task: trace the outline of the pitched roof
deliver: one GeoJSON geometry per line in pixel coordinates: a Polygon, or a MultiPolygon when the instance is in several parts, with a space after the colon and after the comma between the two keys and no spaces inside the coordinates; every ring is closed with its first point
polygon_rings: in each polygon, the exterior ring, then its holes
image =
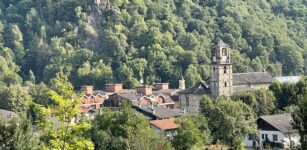
{"type": "Polygon", "coordinates": [[[131,100],[131,101],[139,99],[141,96],[139,96],[134,93],[120,93],[117,95],[125,99],[131,100]]]}
{"type": "MultiPolygon", "coordinates": [[[[81,97],[84,98],[90,98],[94,97],[94,98],[98,96],[99,96],[103,97],[108,98],[108,96],[112,94],[111,92],[107,92],[99,90],[94,90],[93,93],[89,94],[85,94],[81,97]]],[[[81,91],[78,92],[81,93],[81,91]]]]}
{"type": "Polygon", "coordinates": [[[263,119],[263,120],[277,129],[282,132],[285,133],[293,132],[294,131],[292,127],[293,119],[291,115],[286,113],[286,114],[271,115],[265,116],[261,116],[257,119],[263,119]]]}
{"type": "Polygon", "coordinates": [[[176,117],[184,115],[184,112],[182,110],[178,109],[169,109],[161,106],[161,107],[157,105],[146,105],[140,106],[136,104],[138,103],[132,103],[133,107],[138,111],[146,116],[149,116],[151,118],[161,119],[165,119],[169,118],[176,117]]]}
{"type": "Polygon", "coordinates": [[[265,84],[272,83],[273,79],[273,78],[269,73],[265,72],[250,72],[248,73],[234,73],[233,76],[233,85],[250,84],[265,84]]]}
{"type": "Polygon", "coordinates": [[[281,83],[297,83],[301,80],[301,76],[278,76],[280,77],[275,77],[275,81],[276,80],[281,83]]]}
{"type": "Polygon", "coordinates": [[[175,123],[175,119],[173,118],[169,119],[157,120],[150,121],[151,124],[155,126],[164,131],[166,130],[177,129],[178,127],[179,126],[175,123]]]}
{"type": "Polygon", "coordinates": [[[210,89],[208,84],[204,81],[202,81],[195,86],[191,88],[186,89],[178,92],[178,94],[208,94],[210,93],[210,89]]]}
{"type": "Polygon", "coordinates": [[[154,95],[159,95],[159,94],[171,96],[176,94],[179,90],[180,89],[162,89],[154,91],[153,92],[154,95]]]}

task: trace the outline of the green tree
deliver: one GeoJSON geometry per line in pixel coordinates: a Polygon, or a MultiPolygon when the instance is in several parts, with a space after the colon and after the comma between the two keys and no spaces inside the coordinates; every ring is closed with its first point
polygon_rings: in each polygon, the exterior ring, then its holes
{"type": "Polygon", "coordinates": [[[154,134],[149,125],[147,120],[143,117],[137,116],[134,111],[128,103],[123,103],[122,109],[118,112],[111,111],[107,109],[104,112],[101,116],[97,116],[93,122],[92,127],[89,134],[91,138],[95,144],[95,149],[113,149],[117,150],[122,149],[157,149],[157,147],[161,146],[165,149],[170,149],[169,144],[163,140],[158,140],[158,137],[154,134]]]}
{"type": "Polygon", "coordinates": [[[11,85],[8,87],[1,87],[0,90],[0,98],[2,102],[2,103],[0,106],[1,109],[3,109],[21,113],[23,114],[26,112],[27,108],[28,107],[26,103],[28,96],[28,92],[26,87],[21,87],[23,86],[17,84],[15,85],[11,85]]]}
{"type": "Polygon", "coordinates": [[[202,113],[208,120],[209,127],[213,138],[213,142],[221,141],[226,144],[227,144],[232,148],[237,149],[241,149],[244,147],[243,141],[245,137],[249,134],[256,133],[256,129],[257,130],[255,121],[255,116],[251,108],[246,104],[241,101],[234,101],[227,99],[223,97],[219,97],[216,101],[210,102],[212,101],[209,97],[204,97],[201,101],[201,109],[200,107],[202,113]]]}
{"type": "Polygon", "coordinates": [[[191,87],[194,86],[194,85],[202,80],[200,74],[198,72],[197,68],[193,65],[191,64],[185,72],[184,77],[186,81],[186,85],[187,87],[191,87]]]}
{"type": "Polygon", "coordinates": [[[257,116],[265,115],[269,115],[275,112],[276,110],[276,99],[272,91],[264,89],[260,89],[258,90],[249,92],[245,92],[235,93],[232,97],[232,99],[237,100],[241,100],[252,108],[257,116]]]}
{"type": "Polygon", "coordinates": [[[294,126],[297,130],[298,129],[300,135],[301,149],[306,149],[307,147],[307,98],[306,100],[307,94],[307,87],[305,87],[305,93],[298,96],[298,101],[297,108],[292,114],[292,115],[294,119],[294,126]]]}
{"type": "Polygon", "coordinates": [[[52,104],[49,98],[49,97],[48,93],[50,89],[49,88],[47,85],[42,82],[38,84],[30,87],[29,91],[29,95],[30,95],[33,101],[34,102],[41,105],[46,106],[50,104],[52,104]]]}
{"type": "Polygon", "coordinates": [[[12,50],[6,47],[4,47],[0,45],[0,73],[1,71],[0,78],[0,85],[3,84],[10,85],[15,84],[19,84],[22,82],[22,78],[17,74],[20,70],[20,67],[16,65],[16,64],[14,61],[14,54],[12,50]]]}
{"type": "Polygon", "coordinates": [[[77,110],[79,102],[80,102],[79,97],[75,93],[72,85],[68,82],[66,77],[61,76],[57,76],[51,80],[51,84],[52,90],[49,91],[50,98],[55,104],[51,106],[54,115],[59,124],[53,128],[48,132],[50,136],[50,140],[48,141],[47,146],[53,149],[94,149],[93,143],[88,139],[83,136],[84,132],[90,128],[90,124],[83,122],[76,122],[76,118],[78,114],[78,110],[77,110]]]}
{"type": "Polygon", "coordinates": [[[14,24],[9,27],[8,28],[5,35],[6,36],[5,39],[6,46],[12,49],[14,53],[15,58],[18,64],[22,64],[23,62],[23,58],[25,54],[24,50],[23,41],[23,37],[22,33],[19,28],[18,25],[14,24]]]}
{"type": "Polygon", "coordinates": [[[14,149],[19,150],[23,149],[24,150],[36,150],[40,149],[39,143],[39,138],[35,133],[33,130],[31,122],[25,118],[23,119],[17,117],[11,118],[4,118],[0,116],[0,144],[0,149],[5,150],[10,150],[14,149]]]}
{"type": "Polygon", "coordinates": [[[177,133],[173,138],[171,142],[172,142],[172,144],[175,149],[184,150],[193,148],[200,148],[209,143],[209,135],[210,135],[207,127],[205,119],[199,116],[197,117],[191,116],[188,116],[181,118],[178,120],[179,126],[177,133]]]}
{"type": "Polygon", "coordinates": [[[273,92],[275,97],[276,97],[277,103],[277,107],[279,110],[283,110],[286,107],[292,104],[296,104],[297,100],[298,89],[297,88],[295,84],[291,83],[287,83],[281,84],[278,82],[273,82],[271,86],[270,85],[270,90],[273,92]]]}

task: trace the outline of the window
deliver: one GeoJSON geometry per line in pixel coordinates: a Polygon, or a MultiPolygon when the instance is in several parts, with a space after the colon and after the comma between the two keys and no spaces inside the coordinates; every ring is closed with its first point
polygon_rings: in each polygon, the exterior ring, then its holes
{"type": "Polygon", "coordinates": [[[223,48],[222,51],[222,55],[225,56],[226,56],[227,51],[226,48],[223,48]]]}
{"type": "Polygon", "coordinates": [[[228,73],[227,72],[227,68],[228,67],[224,66],[224,74],[228,73]]]}
{"type": "Polygon", "coordinates": [[[226,83],[225,81],[224,86],[227,87],[227,82],[226,83]]]}
{"type": "Polygon", "coordinates": [[[214,48],[213,53],[213,54],[211,55],[216,56],[216,48],[215,50],[214,48]]]}
{"type": "Polygon", "coordinates": [[[276,141],[278,141],[278,135],[274,134],[273,135],[273,139],[274,143],[276,141]]]}
{"type": "Polygon", "coordinates": [[[266,134],[262,134],[262,137],[260,138],[265,139],[269,139],[267,137],[269,136],[266,134]]]}
{"type": "Polygon", "coordinates": [[[189,106],[189,97],[186,97],[186,106],[189,106]]]}

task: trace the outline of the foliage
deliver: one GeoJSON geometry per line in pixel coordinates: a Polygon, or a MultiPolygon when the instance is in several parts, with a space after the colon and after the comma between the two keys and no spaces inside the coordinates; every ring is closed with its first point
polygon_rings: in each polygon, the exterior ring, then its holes
{"type": "Polygon", "coordinates": [[[172,142],[173,147],[180,150],[190,149],[194,147],[199,148],[209,143],[210,137],[210,133],[205,118],[204,118],[200,116],[187,116],[179,119],[178,124],[179,122],[179,127],[177,131],[177,134],[173,137],[172,142]]]}
{"type": "Polygon", "coordinates": [[[220,141],[226,144],[230,145],[230,147],[237,149],[241,149],[243,146],[243,139],[249,134],[256,133],[257,127],[256,129],[255,117],[251,107],[241,101],[234,101],[227,99],[223,97],[219,97],[216,101],[212,101],[209,97],[204,97],[201,101],[201,113],[208,119],[208,123],[212,136],[214,142],[220,141]]]}
{"type": "Polygon", "coordinates": [[[302,76],[302,79],[297,83],[296,84],[292,83],[284,83],[282,84],[278,82],[272,82],[274,83],[270,86],[270,90],[274,93],[275,98],[276,96],[277,103],[277,107],[279,110],[283,110],[287,107],[292,105],[296,105],[298,100],[298,95],[304,94],[304,91],[307,86],[306,76],[302,76]]]}
{"type": "Polygon", "coordinates": [[[28,92],[27,88],[17,84],[15,85],[10,85],[9,87],[3,86],[5,87],[0,87],[0,98],[1,100],[0,109],[3,109],[21,113],[22,114],[24,114],[28,108],[27,104],[26,103],[28,98],[28,92]]]}
{"type": "MultiPolygon", "coordinates": [[[[292,115],[294,119],[294,126],[297,130],[298,129],[300,135],[301,149],[306,149],[307,147],[307,98],[307,87],[306,85],[301,89],[303,90],[303,94],[299,94],[298,97],[297,109],[295,109],[292,113],[292,115]]],[[[305,79],[300,82],[306,82],[306,77],[305,79]]]]}
{"type": "Polygon", "coordinates": [[[134,111],[128,103],[124,103],[120,112],[115,112],[105,109],[103,115],[99,116],[93,121],[91,130],[89,134],[92,140],[95,144],[95,149],[139,149],[156,149],[161,146],[164,147],[161,149],[170,149],[169,144],[163,140],[163,138],[159,140],[157,136],[153,132],[150,127],[148,121],[145,120],[145,118],[137,116],[134,111]]]}
{"type": "Polygon", "coordinates": [[[85,84],[93,84],[102,89],[105,83],[112,82],[123,82],[127,88],[137,86],[142,79],[146,85],[156,82],[170,82],[171,87],[176,87],[182,73],[186,77],[188,88],[200,80],[208,78],[210,59],[210,51],[212,44],[216,43],[218,39],[222,39],[232,47],[233,72],[261,71],[265,69],[273,75],[298,75],[306,73],[307,54],[306,49],[306,17],[307,4],[300,0],[284,1],[242,1],[238,0],[228,1],[213,0],[209,1],[189,0],[152,0],[142,1],[128,0],[106,1],[97,0],[87,1],[60,0],[55,1],[51,0],[28,0],[12,1],[6,0],[0,2],[1,13],[0,18],[0,49],[5,49],[11,51],[10,58],[0,54],[1,72],[0,76],[1,82],[10,83],[20,83],[22,77],[24,81],[28,80],[39,83],[42,81],[46,82],[61,72],[68,76],[73,85],[78,88],[85,84]]]}
{"type": "Polygon", "coordinates": [[[14,149],[21,150],[19,149],[28,150],[36,150],[40,149],[38,136],[35,134],[32,129],[32,125],[30,121],[25,118],[23,119],[15,117],[9,118],[5,118],[1,116],[0,117],[0,145],[0,149],[3,150],[9,150],[14,149]]]}
{"type": "Polygon", "coordinates": [[[257,116],[268,115],[273,114],[276,110],[276,100],[272,91],[264,89],[260,89],[255,91],[245,92],[235,93],[232,97],[232,99],[237,100],[241,100],[245,103],[251,107],[257,116]]]}
{"type": "MultiPolygon", "coordinates": [[[[51,110],[55,117],[53,127],[47,132],[46,132],[50,139],[46,145],[52,149],[94,149],[93,143],[88,139],[82,136],[85,131],[91,127],[88,123],[84,122],[77,121],[76,118],[78,114],[78,110],[77,110],[79,102],[79,97],[74,93],[73,86],[69,83],[65,77],[61,76],[56,76],[58,77],[52,79],[51,83],[53,89],[48,92],[51,100],[55,103],[52,105],[51,110]],[[56,124],[54,123],[59,122],[56,124]]],[[[41,113],[43,117],[47,116],[43,114],[48,114],[48,112],[44,111],[41,113]]],[[[43,108],[39,110],[44,110],[43,108]]]]}

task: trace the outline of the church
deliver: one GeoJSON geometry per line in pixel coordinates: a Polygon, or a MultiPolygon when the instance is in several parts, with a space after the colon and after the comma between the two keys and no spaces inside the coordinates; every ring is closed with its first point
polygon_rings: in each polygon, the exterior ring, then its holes
{"type": "Polygon", "coordinates": [[[249,91],[261,88],[268,88],[271,84],[274,79],[269,73],[265,72],[259,72],[237,73],[233,73],[232,68],[230,52],[230,46],[221,40],[216,44],[216,45],[212,47],[211,54],[210,79],[207,81],[202,81],[193,87],[188,89],[183,90],[179,92],[180,108],[187,113],[195,113],[199,112],[199,102],[201,98],[205,95],[210,96],[213,100],[220,96],[224,96],[229,97],[234,93],[242,91],[249,91]]]}

